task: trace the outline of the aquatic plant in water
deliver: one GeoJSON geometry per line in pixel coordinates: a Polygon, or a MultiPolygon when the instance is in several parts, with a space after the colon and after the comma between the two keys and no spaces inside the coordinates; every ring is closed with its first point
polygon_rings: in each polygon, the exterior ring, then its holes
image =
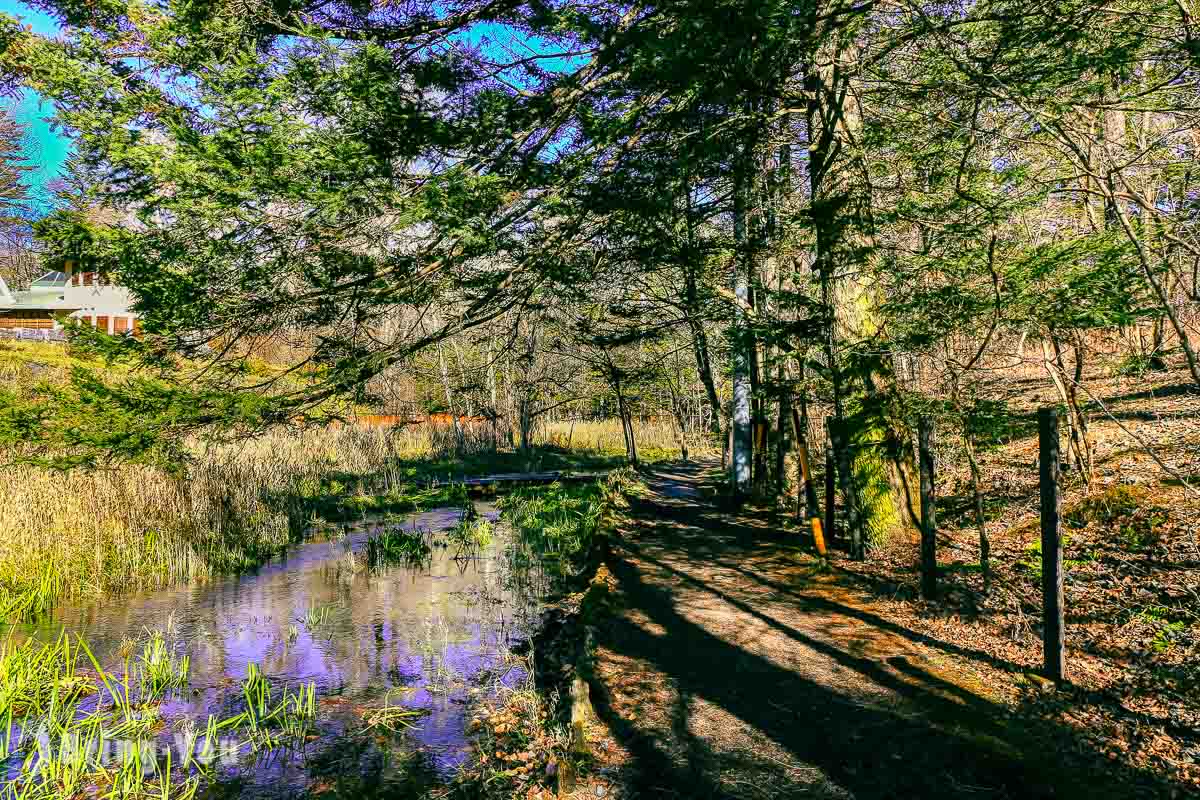
{"type": "Polygon", "coordinates": [[[490,544],[493,540],[493,527],[490,521],[480,518],[476,518],[472,520],[464,519],[446,532],[446,543],[456,548],[457,552],[461,555],[475,551],[490,544]]]}
{"type": "Polygon", "coordinates": [[[368,567],[374,569],[384,566],[399,564],[410,566],[422,566],[429,561],[433,551],[425,531],[395,527],[369,539],[366,544],[367,561],[368,567]]]}
{"type": "Polygon", "coordinates": [[[269,683],[256,664],[251,663],[242,685],[246,710],[235,719],[234,727],[243,728],[248,732],[251,744],[257,749],[269,749],[294,741],[303,741],[309,732],[316,713],[316,686],[314,682],[303,684],[294,690],[286,685],[282,687],[280,696],[276,701],[269,683]]]}
{"type": "Polygon", "coordinates": [[[149,632],[149,639],[144,645],[139,661],[139,673],[142,702],[147,702],[160,696],[168,691],[182,688],[187,682],[191,662],[187,655],[177,655],[167,647],[163,633],[158,631],[149,632]]]}
{"type": "Polygon", "coordinates": [[[316,715],[316,683],[282,688],[277,694],[255,664],[243,682],[244,711],[222,721],[210,715],[203,730],[187,719],[177,722],[178,743],[182,750],[178,762],[169,749],[161,758],[156,743],[166,724],[157,701],[165,692],[186,686],[189,658],[171,651],[162,632],[152,632],[133,664],[127,656],[122,675],[105,670],[83,641],[63,633],[54,643],[0,641],[0,759],[7,780],[0,788],[0,800],[66,800],[91,795],[138,800],[180,798],[188,800],[196,795],[205,764],[213,759],[221,733],[243,734],[251,751],[270,749],[306,740],[316,715]]]}
{"type": "MultiPolygon", "coordinates": [[[[5,728],[0,744],[0,764],[9,778],[0,791],[0,800],[33,798],[62,800],[87,794],[100,785],[108,788],[108,796],[127,798],[190,798],[196,793],[198,778],[174,773],[170,756],[160,764],[151,738],[163,725],[157,708],[140,695],[152,696],[155,679],[133,679],[128,670],[121,679],[103,670],[85,644],[63,633],[54,643],[27,641],[16,645],[10,640],[0,644],[0,716],[5,728]],[[107,745],[119,740],[125,743],[115,764],[107,760],[107,745]],[[84,655],[92,665],[94,674],[81,670],[84,655]],[[23,756],[19,766],[10,762],[23,756]]],[[[155,665],[153,675],[165,676],[164,665],[173,663],[151,639],[144,655],[155,665]]],[[[179,661],[174,659],[172,682],[180,674],[179,661]]]]}
{"type": "Polygon", "coordinates": [[[332,616],[334,607],[330,605],[312,605],[300,619],[299,621],[303,623],[311,632],[329,622],[332,616]]]}
{"type": "Polygon", "coordinates": [[[376,728],[386,730],[393,733],[398,733],[413,726],[413,720],[429,713],[429,709],[416,709],[390,704],[390,692],[384,696],[384,705],[378,708],[367,709],[362,712],[364,720],[369,728],[376,728]]]}

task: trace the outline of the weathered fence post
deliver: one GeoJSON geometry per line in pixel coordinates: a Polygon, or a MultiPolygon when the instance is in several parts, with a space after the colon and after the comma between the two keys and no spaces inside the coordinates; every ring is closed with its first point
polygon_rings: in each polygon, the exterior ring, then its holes
{"type": "Polygon", "coordinates": [[[831,443],[826,446],[825,473],[825,519],[824,532],[828,542],[832,543],[836,536],[836,517],[835,513],[836,493],[836,466],[831,443]]]}
{"type": "Polygon", "coordinates": [[[934,485],[934,461],[932,445],[932,421],[923,415],[918,422],[918,442],[920,477],[920,501],[922,522],[921,531],[921,554],[922,596],[927,600],[935,599],[937,594],[936,519],[934,485]]]}
{"type": "Polygon", "coordinates": [[[865,547],[861,522],[857,512],[854,478],[851,466],[852,462],[846,432],[834,417],[827,418],[837,464],[837,472],[841,482],[851,543],[851,558],[862,561],[865,557],[865,547]]]}
{"type": "Polygon", "coordinates": [[[1058,416],[1057,408],[1043,407],[1038,411],[1040,480],[1042,571],[1044,613],[1043,627],[1044,669],[1046,677],[1060,683],[1065,677],[1064,613],[1064,587],[1063,582],[1059,484],[1060,466],[1058,416]]]}

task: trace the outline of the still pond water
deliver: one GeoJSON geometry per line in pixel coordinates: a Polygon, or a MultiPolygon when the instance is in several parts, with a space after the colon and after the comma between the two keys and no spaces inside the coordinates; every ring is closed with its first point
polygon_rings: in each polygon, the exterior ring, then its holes
{"type": "MultiPolygon", "coordinates": [[[[163,748],[193,719],[202,729],[209,715],[233,716],[244,706],[241,681],[256,668],[275,686],[316,683],[317,717],[307,744],[258,754],[225,752],[213,761],[214,778],[201,792],[206,796],[277,797],[323,794],[352,797],[406,795],[452,777],[466,758],[469,707],[475,701],[522,682],[527,676],[509,648],[531,635],[545,590],[539,573],[503,524],[496,524],[492,542],[467,556],[437,545],[425,565],[364,568],[367,541],[391,524],[436,533],[459,523],[460,509],[440,509],[389,522],[365,522],[341,528],[331,537],[312,539],[250,573],[105,600],[98,604],[60,609],[51,620],[22,633],[53,641],[62,629],[85,638],[104,668],[119,671],[130,640],[144,642],[150,631],[161,631],[174,650],[191,658],[188,687],[163,704],[163,748]],[[394,733],[365,725],[364,715],[384,704],[420,710],[409,729],[394,733]]],[[[480,516],[497,520],[495,507],[477,503],[480,516]]]]}

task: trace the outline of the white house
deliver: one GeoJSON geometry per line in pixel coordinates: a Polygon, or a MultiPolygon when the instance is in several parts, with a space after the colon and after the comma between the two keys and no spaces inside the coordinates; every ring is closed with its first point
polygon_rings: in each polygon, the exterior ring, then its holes
{"type": "Polygon", "coordinates": [[[12,292],[0,276],[0,330],[22,329],[56,331],[62,328],[62,319],[68,317],[81,320],[90,325],[112,334],[135,333],[140,329],[137,316],[132,310],[132,297],[130,291],[109,281],[100,273],[75,271],[75,262],[67,261],[64,271],[52,271],[33,281],[29,290],[24,292],[12,292]]]}

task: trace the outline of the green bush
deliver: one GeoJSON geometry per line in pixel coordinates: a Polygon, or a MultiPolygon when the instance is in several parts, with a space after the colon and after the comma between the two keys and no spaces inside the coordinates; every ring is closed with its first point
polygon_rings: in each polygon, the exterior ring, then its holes
{"type": "Polygon", "coordinates": [[[1161,526],[1168,520],[1168,511],[1153,504],[1145,491],[1131,486],[1118,485],[1096,494],[1091,495],[1067,509],[1064,514],[1064,520],[1069,527],[1081,529],[1093,526],[1111,529],[1117,534],[1123,546],[1127,549],[1135,551],[1146,549],[1158,540],[1161,526]]]}

